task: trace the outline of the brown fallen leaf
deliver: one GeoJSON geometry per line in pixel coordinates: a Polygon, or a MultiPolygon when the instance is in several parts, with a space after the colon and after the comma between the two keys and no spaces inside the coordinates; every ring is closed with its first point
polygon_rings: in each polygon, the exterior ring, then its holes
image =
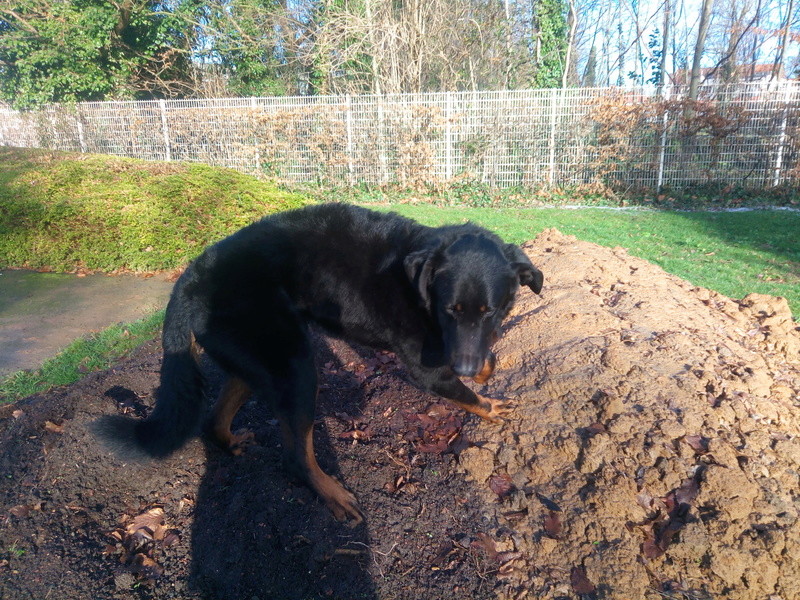
{"type": "Polygon", "coordinates": [[[445,540],[440,546],[435,554],[430,566],[431,570],[445,570],[449,563],[448,558],[457,552],[455,546],[451,540],[445,540]]]}
{"type": "Polygon", "coordinates": [[[24,518],[28,517],[31,510],[31,506],[27,505],[18,505],[9,509],[9,513],[16,517],[20,518],[24,518]]]}
{"type": "Polygon", "coordinates": [[[684,441],[692,448],[697,455],[703,455],[708,453],[709,443],[709,439],[699,435],[688,435],[684,437],[684,441]]]}
{"type": "Polygon", "coordinates": [[[160,507],[154,507],[135,517],[132,523],[126,529],[126,533],[133,536],[137,534],[144,535],[156,541],[162,540],[166,531],[164,510],[160,507]]]}
{"type": "Polygon", "coordinates": [[[44,427],[47,431],[60,434],[63,433],[63,425],[58,425],[48,420],[44,422],[44,427]]]}
{"type": "Polygon", "coordinates": [[[498,554],[494,540],[486,533],[481,532],[477,534],[477,539],[472,541],[470,545],[471,548],[483,550],[490,560],[495,560],[498,554]]]}
{"type": "Polygon", "coordinates": [[[592,582],[588,578],[584,567],[580,566],[576,566],[572,568],[570,575],[570,582],[575,593],[580,594],[592,594],[596,593],[596,588],[592,582]]]}
{"type": "Polygon", "coordinates": [[[699,493],[699,483],[697,477],[692,477],[683,481],[680,487],[673,491],[675,502],[677,505],[684,504],[689,505],[693,503],[699,493]]]}
{"type": "Polygon", "coordinates": [[[699,480],[696,476],[684,480],[679,488],[674,489],[666,496],[660,499],[665,509],[659,511],[660,516],[666,512],[666,518],[658,519],[653,519],[651,530],[645,533],[646,537],[641,548],[642,555],[649,560],[655,559],[664,554],[678,532],[688,523],[691,506],[699,492],[699,480]]]}
{"type": "Polygon", "coordinates": [[[130,567],[132,573],[146,579],[155,579],[159,577],[163,574],[164,570],[156,561],[142,553],[140,553],[135,555],[131,564],[130,567]]]}
{"type": "Polygon", "coordinates": [[[554,511],[549,511],[547,515],[544,518],[544,528],[547,535],[555,540],[559,539],[562,531],[562,525],[559,513],[554,511]]]}
{"type": "Polygon", "coordinates": [[[515,487],[511,478],[507,473],[499,473],[491,476],[488,481],[489,487],[501,500],[510,495],[515,489],[515,487]]]}

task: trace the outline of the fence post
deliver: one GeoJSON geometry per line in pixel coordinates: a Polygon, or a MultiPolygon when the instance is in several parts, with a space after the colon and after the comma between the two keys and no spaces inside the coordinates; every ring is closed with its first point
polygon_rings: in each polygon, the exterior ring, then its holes
{"type": "Polygon", "coordinates": [[[168,163],[172,160],[170,142],[168,132],[168,127],[166,113],[165,99],[159,99],[159,103],[161,118],[163,139],[165,148],[165,159],[168,163]]]}
{"type": "Polygon", "coordinates": [[[346,97],[346,111],[345,115],[346,123],[347,147],[346,151],[347,155],[348,181],[350,186],[354,186],[354,169],[353,144],[351,96],[349,93],[346,97]]]}
{"type": "Polygon", "coordinates": [[[257,122],[256,118],[257,102],[255,97],[251,97],[250,101],[253,125],[252,129],[254,133],[253,136],[253,141],[255,148],[255,164],[257,173],[261,174],[260,148],[258,134],[257,122]]]}
{"type": "Polygon", "coordinates": [[[452,153],[453,155],[452,130],[453,100],[453,92],[446,92],[446,108],[445,139],[445,144],[446,164],[445,173],[447,181],[451,180],[453,176],[452,153]]]}
{"type": "MultiPolygon", "coordinates": [[[[663,184],[667,138],[668,116],[668,107],[665,103],[664,108],[664,114],[662,120],[662,132],[659,153],[659,160],[656,192],[660,194],[663,184]]],[[[666,86],[662,88],[662,97],[664,101],[668,101],[670,96],[670,86],[666,86]]]]}
{"type": "Polygon", "coordinates": [[[774,170],[773,186],[776,187],[780,184],[784,148],[786,137],[787,122],[789,110],[790,92],[790,85],[784,81],[783,114],[778,144],[778,148],[774,170]]]}
{"type": "Polygon", "coordinates": [[[85,153],[87,152],[85,140],[84,135],[84,131],[80,112],[78,108],[76,111],[76,123],[77,129],[80,148],[81,153],[85,153]]]}
{"type": "Polygon", "coordinates": [[[380,183],[383,184],[387,183],[389,178],[388,169],[387,143],[386,136],[384,108],[384,95],[378,95],[377,100],[378,124],[378,146],[380,170],[380,183]]]}
{"type": "Polygon", "coordinates": [[[551,121],[549,145],[549,159],[548,182],[548,186],[553,186],[555,177],[555,159],[557,108],[557,95],[561,92],[560,88],[553,88],[551,94],[551,121]]]}

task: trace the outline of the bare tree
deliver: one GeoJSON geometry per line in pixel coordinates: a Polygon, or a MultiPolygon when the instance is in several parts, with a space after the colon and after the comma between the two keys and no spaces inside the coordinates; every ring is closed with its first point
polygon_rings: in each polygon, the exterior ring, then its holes
{"type": "Polygon", "coordinates": [[[562,75],[562,88],[566,88],[567,84],[570,79],[570,68],[572,65],[573,48],[575,44],[578,18],[577,17],[574,1],[570,0],[569,3],[568,24],[569,30],[566,53],[562,75]]]}
{"type": "Polygon", "coordinates": [[[794,0],[788,0],[788,5],[785,19],[783,24],[780,42],[778,46],[770,80],[774,80],[780,77],[786,50],[789,39],[790,26],[794,10],[794,0]]]}
{"type": "Polygon", "coordinates": [[[663,6],[662,42],[659,60],[656,84],[660,95],[665,81],[666,73],[666,62],[669,49],[671,26],[671,0],[665,0],[663,6]]]}
{"type": "Polygon", "coordinates": [[[698,96],[701,73],[701,61],[705,49],[705,45],[708,29],[711,21],[713,0],[703,0],[701,10],[698,34],[695,46],[691,71],[690,78],[689,92],[688,96],[690,100],[696,100],[698,96]]]}

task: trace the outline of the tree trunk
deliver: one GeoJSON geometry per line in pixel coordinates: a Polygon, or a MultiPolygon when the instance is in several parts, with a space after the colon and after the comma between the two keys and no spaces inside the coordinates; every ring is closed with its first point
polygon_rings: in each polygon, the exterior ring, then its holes
{"type": "Polygon", "coordinates": [[[704,51],[706,38],[711,18],[711,14],[713,2],[712,0],[703,0],[698,35],[695,47],[690,78],[689,97],[690,100],[697,100],[701,73],[701,61],[704,51]]]}
{"type": "Polygon", "coordinates": [[[663,37],[662,42],[661,53],[659,61],[659,70],[657,83],[658,95],[660,96],[664,85],[666,73],[666,60],[669,47],[669,41],[671,21],[670,0],[665,0],[664,5],[663,37]]]}
{"type": "Polygon", "coordinates": [[[565,62],[562,77],[562,88],[566,88],[568,80],[572,51],[575,40],[577,25],[577,17],[574,4],[572,0],[570,0],[569,3],[568,24],[569,28],[569,34],[565,58],[565,62]]]}
{"type": "Polygon", "coordinates": [[[772,71],[770,81],[780,78],[785,51],[788,41],[791,21],[794,5],[794,0],[789,0],[786,19],[781,39],[781,42],[778,49],[772,71]]]}

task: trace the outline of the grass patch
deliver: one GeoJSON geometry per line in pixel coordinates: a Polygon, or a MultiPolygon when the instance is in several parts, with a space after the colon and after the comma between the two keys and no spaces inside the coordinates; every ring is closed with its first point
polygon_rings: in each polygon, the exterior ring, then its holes
{"type": "Polygon", "coordinates": [[[179,267],[198,254],[205,246],[270,213],[303,205],[306,201],[303,196],[281,190],[273,183],[261,181],[236,171],[197,164],[150,162],[116,157],[22,149],[0,148],[0,268],[17,267],[65,272],[80,270],[112,272],[121,271],[145,272],[179,267]]]}
{"type": "Polygon", "coordinates": [[[291,188],[321,202],[337,201],[364,204],[423,204],[443,207],[486,208],[522,208],[564,206],[643,207],[664,210],[717,210],[727,208],[800,207],[800,191],[797,186],[783,185],[766,190],[727,185],[701,184],[685,189],[664,189],[659,193],[649,190],[628,189],[623,191],[598,183],[552,188],[547,187],[531,188],[516,187],[499,189],[471,181],[457,181],[446,186],[421,188],[412,190],[391,185],[381,186],[362,184],[347,188],[340,188],[311,184],[299,185],[291,188]]]}
{"type": "Polygon", "coordinates": [[[0,380],[0,404],[11,402],[45,391],[55,386],[68,385],[75,382],[87,373],[109,368],[117,361],[139,345],[154,338],[160,330],[164,315],[163,310],[132,323],[113,326],[95,334],[75,340],[54,357],[46,361],[39,369],[14,373],[0,380]]]}
{"type": "Polygon", "coordinates": [[[745,212],[689,212],[634,210],[612,210],[589,208],[577,210],[551,208],[535,209],[470,209],[415,205],[394,205],[382,209],[392,210],[430,225],[440,225],[469,219],[498,233],[508,241],[518,243],[532,239],[545,228],[553,227],[584,240],[607,246],[623,246],[634,255],[652,262],[696,285],[709,288],[734,298],[740,298],[752,292],[786,297],[795,317],[800,314],[800,244],[797,240],[797,233],[800,229],[800,213],[774,210],[757,210],[745,212]]]}

